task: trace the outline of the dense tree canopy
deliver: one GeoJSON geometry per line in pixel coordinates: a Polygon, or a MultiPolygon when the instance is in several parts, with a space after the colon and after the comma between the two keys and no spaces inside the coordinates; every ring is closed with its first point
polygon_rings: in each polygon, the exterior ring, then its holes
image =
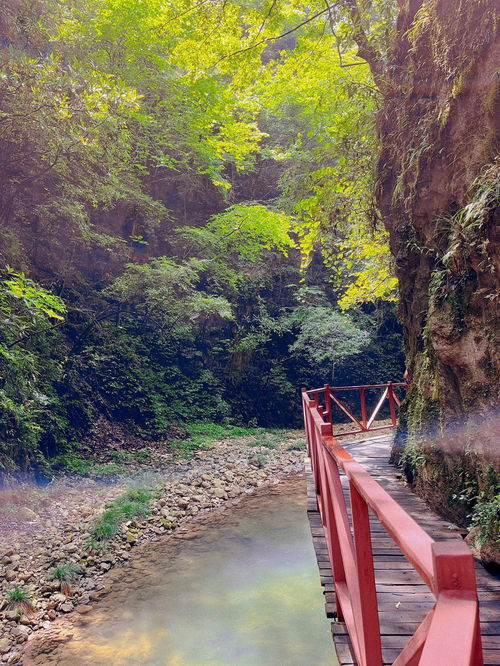
{"type": "Polygon", "coordinates": [[[335,375],[350,380],[348,360],[358,373],[351,381],[382,381],[401,374],[399,330],[387,301],[394,300],[395,284],[386,240],[373,198],[376,152],[375,115],[380,94],[359,45],[383,55],[395,12],[391,2],[372,3],[367,13],[355,14],[353,2],[299,4],[274,0],[251,4],[232,1],[166,3],[160,0],[48,0],[19,4],[10,0],[1,11],[0,132],[0,255],[3,266],[0,307],[5,326],[1,332],[0,457],[5,467],[63,452],[85,434],[98,413],[124,422],[147,437],[162,437],[172,422],[188,417],[279,425],[298,423],[297,387],[335,375]],[[372,362],[356,366],[355,358],[370,348],[372,362]]]}

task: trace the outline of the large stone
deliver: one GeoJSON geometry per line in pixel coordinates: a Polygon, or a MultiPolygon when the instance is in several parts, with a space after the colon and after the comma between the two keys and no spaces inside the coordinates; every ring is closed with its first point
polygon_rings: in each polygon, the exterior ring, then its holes
{"type": "Polygon", "coordinates": [[[9,610],[4,613],[5,620],[10,621],[18,621],[20,617],[20,615],[18,611],[13,610],[9,610]]]}
{"type": "Polygon", "coordinates": [[[67,599],[66,595],[60,593],[56,593],[50,598],[56,603],[64,603],[67,599]]]}
{"type": "Polygon", "coordinates": [[[18,515],[25,520],[32,521],[38,520],[39,516],[34,511],[27,507],[21,507],[18,511],[18,515]]]}
{"type": "Polygon", "coordinates": [[[31,632],[31,630],[28,626],[22,625],[18,625],[12,630],[11,634],[16,638],[22,638],[26,639],[31,632]]]}
{"type": "Polygon", "coordinates": [[[165,529],[174,529],[176,525],[176,522],[172,519],[171,519],[166,518],[162,519],[162,524],[165,529]]]}
{"type": "Polygon", "coordinates": [[[92,606],[90,605],[80,604],[75,607],[76,612],[82,615],[91,612],[92,608],[92,606]]]}
{"type": "Polygon", "coordinates": [[[5,636],[1,638],[0,639],[0,654],[4,654],[8,652],[11,646],[11,641],[9,637],[5,636]]]}

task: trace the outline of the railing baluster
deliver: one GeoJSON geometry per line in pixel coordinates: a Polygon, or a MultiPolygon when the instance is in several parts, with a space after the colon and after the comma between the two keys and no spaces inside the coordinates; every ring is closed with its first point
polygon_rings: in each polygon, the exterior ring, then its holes
{"type": "Polygon", "coordinates": [[[325,402],[326,418],[327,422],[332,423],[332,414],[331,399],[330,386],[326,383],[324,390],[325,402]]]}
{"type": "Polygon", "coordinates": [[[392,382],[388,382],[388,389],[387,387],[389,402],[391,418],[392,425],[396,425],[397,421],[395,404],[394,393],[392,382]]]}
{"type": "MultiPolygon", "coordinates": [[[[332,484],[328,483],[327,472],[328,460],[325,459],[325,455],[323,455],[323,461],[322,469],[324,477],[325,499],[324,510],[325,514],[324,518],[327,530],[325,535],[326,539],[335,587],[346,583],[346,579],[339,539],[338,528],[335,516],[334,507],[334,503],[336,499],[333,495],[332,484]]],[[[335,599],[336,603],[337,620],[342,621],[345,619],[339,597],[336,593],[335,599]]]]}
{"type": "Polygon", "coordinates": [[[368,508],[354,484],[349,482],[355,550],[355,558],[359,581],[362,631],[363,631],[365,655],[365,662],[367,666],[381,666],[382,662],[380,631],[373,562],[373,556],[368,508]]]}
{"type": "Polygon", "coordinates": [[[366,400],[365,387],[364,389],[363,387],[359,389],[360,396],[361,412],[361,422],[364,430],[367,426],[367,417],[366,400]]]}

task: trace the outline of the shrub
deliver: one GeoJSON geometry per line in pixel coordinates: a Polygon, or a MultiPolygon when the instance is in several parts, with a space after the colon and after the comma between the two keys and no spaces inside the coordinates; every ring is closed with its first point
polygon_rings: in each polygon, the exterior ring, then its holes
{"type": "Polygon", "coordinates": [[[500,546],[500,493],[491,499],[485,501],[484,497],[479,497],[471,516],[471,527],[479,527],[479,532],[478,543],[483,546],[487,541],[493,541],[496,546],[500,546]]]}

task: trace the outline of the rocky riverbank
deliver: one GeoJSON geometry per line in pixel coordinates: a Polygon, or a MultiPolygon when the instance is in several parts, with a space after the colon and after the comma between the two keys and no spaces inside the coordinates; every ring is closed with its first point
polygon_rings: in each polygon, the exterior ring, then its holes
{"type": "Polygon", "coordinates": [[[263,445],[254,437],[217,442],[197,452],[188,460],[172,460],[167,469],[160,472],[152,471],[147,481],[153,493],[149,514],[122,522],[115,536],[97,543],[92,537],[93,529],[108,504],[131,488],[146,483],[145,479],[127,479],[108,486],[91,480],[60,479],[46,489],[24,490],[4,496],[0,520],[0,663],[20,663],[20,656],[26,643],[34,638],[39,629],[48,630],[58,616],[73,613],[85,616],[100,599],[108,594],[110,587],[108,572],[118,564],[133,563],[135,546],[163,539],[183,528],[183,523],[205,514],[264,486],[274,484],[302,469],[305,450],[302,432],[291,432],[264,441],[263,445]],[[55,569],[72,567],[77,573],[69,583],[53,579],[55,569]],[[12,598],[14,590],[20,590],[25,597],[17,600],[12,598]]]}

